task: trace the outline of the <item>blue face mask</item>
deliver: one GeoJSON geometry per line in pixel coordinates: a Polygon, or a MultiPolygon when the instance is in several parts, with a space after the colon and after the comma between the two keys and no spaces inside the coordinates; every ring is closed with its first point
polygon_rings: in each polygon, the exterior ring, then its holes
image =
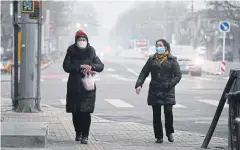
{"type": "Polygon", "coordinates": [[[164,48],[166,47],[162,47],[158,46],[157,48],[156,46],[156,53],[161,55],[162,54],[164,53],[166,49],[164,48]]]}

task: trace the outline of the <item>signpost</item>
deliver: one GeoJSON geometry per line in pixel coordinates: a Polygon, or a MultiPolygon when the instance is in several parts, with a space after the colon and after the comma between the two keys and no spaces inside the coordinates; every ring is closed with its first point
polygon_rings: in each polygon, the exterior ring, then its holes
{"type": "Polygon", "coordinates": [[[29,18],[32,19],[38,19],[39,15],[39,5],[40,5],[38,1],[37,1],[35,2],[34,3],[34,12],[29,14],[29,18]]]}
{"type": "Polygon", "coordinates": [[[226,32],[230,32],[230,22],[226,21],[221,21],[219,24],[219,31],[223,33],[223,45],[222,56],[221,71],[223,75],[225,71],[225,64],[226,66],[225,59],[225,46],[226,32]]]}

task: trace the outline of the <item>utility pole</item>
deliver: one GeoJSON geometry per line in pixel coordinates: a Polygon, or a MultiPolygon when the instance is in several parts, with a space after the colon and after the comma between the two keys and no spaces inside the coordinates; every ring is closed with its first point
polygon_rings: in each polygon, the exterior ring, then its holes
{"type": "Polygon", "coordinates": [[[21,13],[22,35],[22,51],[20,67],[20,91],[18,99],[18,105],[15,112],[22,112],[31,113],[40,111],[40,83],[39,85],[40,79],[40,65],[39,61],[41,56],[39,53],[41,54],[41,38],[39,39],[41,36],[41,16],[42,16],[41,11],[41,7],[40,2],[36,1],[21,1],[21,13]],[[27,5],[23,7],[25,3],[27,5]]]}
{"type": "Polygon", "coordinates": [[[17,98],[19,93],[18,86],[19,82],[18,75],[19,74],[18,71],[18,58],[19,60],[18,56],[20,55],[19,52],[19,45],[18,47],[19,43],[18,44],[19,40],[18,38],[21,36],[17,36],[20,34],[20,27],[18,23],[18,1],[13,1],[13,19],[14,35],[14,60],[13,58],[14,62],[14,71],[13,69],[14,74],[14,78],[13,85],[10,86],[14,86],[13,93],[12,104],[13,102],[13,107],[16,108],[18,104],[17,98]]]}
{"type": "Polygon", "coordinates": [[[193,33],[194,29],[194,1],[192,0],[191,4],[192,2],[191,7],[191,19],[192,17],[191,22],[191,43],[193,47],[194,45],[194,31],[193,33]]]}
{"type": "Polygon", "coordinates": [[[37,99],[37,106],[38,110],[41,110],[40,104],[41,96],[41,85],[40,87],[41,81],[40,82],[41,78],[41,55],[42,51],[41,53],[42,45],[42,9],[43,5],[41,0],[39,3],[40,4],[39,9],[38,25],[38,38],[37,53],[37,89],[36,93],[37,99]]]}

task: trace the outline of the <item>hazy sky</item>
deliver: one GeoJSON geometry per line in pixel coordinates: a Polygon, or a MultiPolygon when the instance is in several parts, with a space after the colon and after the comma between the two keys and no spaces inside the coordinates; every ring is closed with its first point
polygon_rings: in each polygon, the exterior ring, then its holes
{"type": "Polygon", "coordinates": [[[127,2],[129,1],[96,1],[92,3],[97,12],[98,16],[99,23],[102,25],[100,26],[107,29],[113,27],[115,25],[118,15],[125,11],[130,7],[133,2],[131,1],[127,2]]]}
{"type": "MultiPolygon", "coordinates": [[[[107,0],[109,1],[92,1],[92,3],[98,14],[98,18],[99,22],[103,28],[110,28],[114,26],[119,15],[120,14],[128,9],[133,5],[134,1],[131,0],[127,1],[111,1],[107,0]]],[[[201,9],[206,8],[205,2],[204,1],[206,0],[194,0],[193,3],[194,9],[195,11],[201,9]]],[[[188,6],[185,7],[188,7],[191,11],[191,7],[192,5],[191,0],[184,0],[190,2],[188,6]]],[[[178,1],[176,0],[170,0],[173,1],[178,1]]],[[[157,0],[160,1],[162,0],[157,0]]]]}

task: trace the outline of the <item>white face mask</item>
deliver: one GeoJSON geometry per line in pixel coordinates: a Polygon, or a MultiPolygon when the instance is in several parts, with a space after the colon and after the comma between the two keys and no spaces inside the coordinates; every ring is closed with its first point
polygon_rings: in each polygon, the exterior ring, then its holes
{"type": "Polygon", "coordinates": [[[82,48],[86,48],[87,44],[87,41],[78,41],[77,44],[78,47],[84,49],[82,48]]]}

